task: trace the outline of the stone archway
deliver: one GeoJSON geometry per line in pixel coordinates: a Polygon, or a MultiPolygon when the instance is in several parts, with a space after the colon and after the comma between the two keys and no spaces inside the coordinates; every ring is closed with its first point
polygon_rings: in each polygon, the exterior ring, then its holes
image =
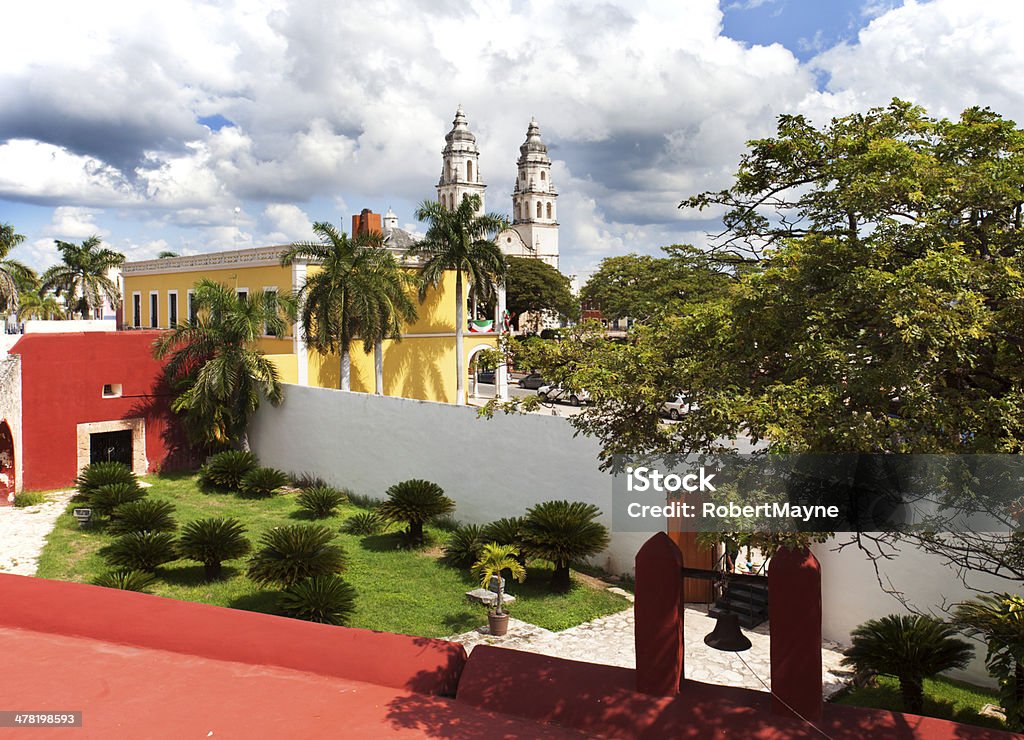
{"type": "Polygon", "coordinates": [[[484,350],[494,349],[494,347],[488,344],[481,344],[472,348],[467,355],[466,366],[469,371],[470,380],[467,394],[470,399],[488,398],[497,397],[497,389],[495,383],[495,390],[490,396],[481,396],[478,381],[478,374],[479,370],[477,360],[477,356],[484,350]]]}
{"type": "Polygon", "coordinates": [[[15,451],[13,433],[7,421],[3,419],[0,423],[0,505],[7,505],[12,504],[16,485],[15,451]]]}

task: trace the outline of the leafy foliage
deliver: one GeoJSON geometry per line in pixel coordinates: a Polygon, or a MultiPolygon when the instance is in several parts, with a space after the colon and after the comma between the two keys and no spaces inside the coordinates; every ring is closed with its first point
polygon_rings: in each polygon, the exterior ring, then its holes
{"type": "Polygon", "coordinates": [[[326,481],[320,476],[314,473],[307,471],[291,475],[291,484],[298,489],[304,489],[328,485],[326,481]]]}
{"type": "Polygon", "coordinates": [[[242,479],[246,474],[258,467],[258,461],[255,455],[247,450],[228,450],[216,454],[210,457],[200,470],[200,481],[205,485],[209,485],[235,491],[240,490],[242,479]]]}
{"type": "Polygon", "coordinates": [[[276,406],[283,398],[281,384],[274,364],[259,350],[258,343],[265,331],[282,337],[287,329],[286,320],[295,316],[295,301],[289,296],[267,290],[257,296],[243,298],[231,287],[204,278],[195,284],[193,297],[197,319],[178,324],[172,331],[162,334],[154,344],[154,355],[160,359],[168,358],[164,373],[176,394],[171,409],[183,418],[188,435],[193,444],[211,447],[223,447],[237,443],[247,448],[246,426],[249,416],[258,408],[263,396],[276,406]]]}
{"type": "Polygon", "coordinates": [[[160,565],[177,559],[173,534],[165,532],[133,532],[121,536],[108,547],[104,555],[108,563],[113,566],[128,569],[152,572],[160,565]]]}
{"type": "Polygon", "coordinates": [[[207,518],[190,522],[183,527],[177,546],[180,557],[190,560],[204,564],[207,580],[216,578],[221,574],[223,561],[243,557],[251,551],[251,544],[245,536],[246,530],[242,523],[236,518],[207,518]]]}
{"type": "Polygon", "coordinates": [[[596,520],[601,514],[600,509],[593,504],[560,500],[541,503],[529,508],[522,524],[521,536],[524,550],[531,556],[540,557],[550,561],[555,565],[551,583],[554,588],[567,589],[571,586],[570,565],[600,552],[608,545],[610,538],[608,529],[596,520]]]}
{"type": "Polygon", "coordinates": [[[15,507],[23,508],[36,505],[45,502],[45,496],[40,492],[24,491],[16,494],[13,502],[15,507]]]}
{"type": "Polygon", "coordinates": [[[378,514],[385,519],[395,522],[407,523],[407,537],[411,544],[422,544],[424,540],[423,528],[424,524],[455,509],[455,502],[445,496],[442,488],[435,483],[417,479],[412,479],[391,486],[386,492],[388,497],[377,509],[378,514]]]}
{"type": "Polygon", "coordinates": [[[42,291],[53,291],[58,297],[63,296],[68,306],[83,318],[93,318],[94,312],[102,306],[104,298],[113,306],[120,305],[121,297],[116,282],[108,277],[109,269],[121,266],[125,260],[125,255],[103,247],[99,236],[93,235],[78,245],[56,239],[56,246],[61,255],[62,262],[47,269],[41,279],[42,291]]]}
{"type": "Polygon", "coordinates": [[[1017,594],[1003,593],[981,595],[975,599],[958,605],[954,613],[954,622],[967,632],[985,640],[987,644],[986,665],[991,675],[996,678],[999,684],[1001,702],[1006,714],[1008,729],[1019,732],[1024,731],[1024,598],[1017,594]]]}
{"type": "Polygon", "coordinates": [[[140,570],[118,570],[104,573],[93,581],[94,585],[110,588],[145,593],[151,593],[151,587],[157,580],[153,574],[140,570]]]}
{"type": "Polygon", "coordinates": [[[297,496],[297,502],[302,509],[308,512],[315,518],[325,518],[331,516],[339,506],[347,501],[347,497],[345,493],[329,486],[315,486],[304,490],[297,496]]]}
{"type": "Polygon", "coordinates": [[[522,537],[523,517],[510,517],[496,520],[485,525],[482,531],[482,536],[485,541],[506,545],[522,546],[522,537]]]}
{"type": "Polygon", "coordinates": [[[118,462],[97,462],[84,467],[75,480],[75,484],[80,494],[87,498],[90,494],[101,486],[113,483],[123,483],[136,484],[137,480],[131,470],[123,464],[118,462]]]}
{"type": "Polygon", "coordinates": [[[134,480],[130,483],[112,483],[100,486],[91,493],[88,498],[89,505],[100,515],[116,517],[116,510],[123,505],[137,502],[145,498],[146,493],[134,480]]]}
{"type": "Polygon", "coordinates": [[[263,497],[271,495],[290,483],[290,479],[287,473],[273,468],[265,467],[258,467],[245,474],[240,482],[240,492],[246,496],[253,497],[263,497]]]}
{"type": "Polygon", "coordinates": [[[24,235],[17,233],[12,225],[7,223],[0,223],[0,310],[8,310],[19,305],[19,293],[26,287],[34,287],[38,282],[34,272],[28,267],[18,261],[9,258],[9,253],[16,247],[25,240],[24,235]]]}
{"type": "Polygon", "coordinates": [[[955,637],[955,628],[936,619],[921,615],[889,615],[860,624],[851,634],[852,646],[847,650],[842,663],[859,671],[868,670],[875,673],[894,676],[899,680],[905,711],[920,714],[923,706],[923,679],[944,671],[965,667],[973,655],[973,648],[966,642],[955,637]]]}
{"type": "Polygon", "coordinates": [[[355,608],[356,590],[338,575],[324,575],[308,578],[286,588],[281,595],[280,603],[283,612],[288,616],[309,621],[335,625],[343,625],[347,624],[355,608]]]}
{"type": "Polygon", "coordinates": [[[330,544],[335,535],[323,525],[292,525],[273,528],[264,534],[260,541],[261,547],[250,560],[248,574],[256,582],[262,584],[277,584],[288,587],[308,578],[329,575],[341,572],[347,564],[347,558],[342,546],[330,544]]]}
{"type": "Polygon", "coordinates": [[[519,550],[513,546],[494,543],[488,543],[483,546],[478,559],[473,566],[473,573],[480,581],[482,586],[486,588],[489,584],[491,578],[497,576],[499,580],[495,603],[495,613],[499,615],[504,614],[504,606],[503,602],[504,588],[502,573],[507,571],[516,581],[523,582],[526,577],[526,569],[518,560],[519,550]]]}
{"type": "Polygon", "coordinates": [[[20,322],[32,319],[53,320],[58,320],[66,318],[64,307],[52,293],[36,290],[25,290],[20,292],[18,299],[17,317],[20,322]]]}
{"type": "Polygon", "coordinates": [[[520,317],[525,312],[551,311],[566,319],[576,320],[579,316],[579,302],[571,293],[569,279],[554,267],[538,258],[506,257],[508,264],[508,271],[506,279],[506,306],[515,329],[520,329],[520,317]]]}
{"type": "Polygon", "coordinates": [[[112,510],[112,520],[107,530],[113,534],[125,534],[131,532],[142,532],[146,531],[161,532],[172,532],[178,527],[173,517],[175,506],[169,502],[143,498],[138,500],[120,504],[112,510]]]}
{"type": "Polygon", "coordinates": [[[365,512],[359,512],[349,517],[341,526],[341,531],[351,534],[360,535],[372,535],[380,533],[384,529],[386,522],[374,511],[369,511],[365,512]]]}
{"type": "Polygon", "coordinates": [[[480,553],[487,541],[482,535],[482,529],[479,525],[470,524],[458,528],[450,532],[444,546],[442,560],[447,563],[461,568],[470,567],[479,559],[480,553]]]}

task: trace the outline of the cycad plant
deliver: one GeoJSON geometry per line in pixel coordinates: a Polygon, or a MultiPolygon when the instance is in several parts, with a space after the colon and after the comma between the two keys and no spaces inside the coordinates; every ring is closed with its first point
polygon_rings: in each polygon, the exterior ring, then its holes
{"type": "Polygon", "coordinates": [[[173,517],[175,507],[169,502],[144,498],[139,500],[121,504],[114,508],[108,530],[111,534],[125,534],[131,532],[153,531],[158,532],[172,532],[178,527],[173,517]]]}
{"type": "Polygon", "coordinates": [[[240,484],[240,491],[244,496],[253,497],[266,497],[272,495],[291,482],[287,473],[273,468],[265,467],[260,467],[246,473],[243,477],[240,484]]]}
{"type": "Polygon", "coordinates": [[[248,473],[258,467],[258,460],[252,452],[245,450],[227,450],[211,456],[201,468],[199,475],[200,482],[206,485],[236,491],[240,489],[242,478],[248,473]]]}
{"type": "Polygon", "coordinates": [[[121,536],[106,549],[104,556],[108,562],[115,567],[153,572],[158,566],[177,559],[173,534],[165,532],[133,532],[121,536]]]}
{"type": "Polygon", "coordinates": [[[332,543],[335,534],[322,525],[302,524],[274,527],[263,535],[260,542],[261,547],[249,560],[248,576],[261,585],[274,584],[287,588],[307,578],[336,574],[342,571],[347,565],[347,558],[343,548],[332,543]]]}
{"type": "Polygon", "coordinates": [[[920,714],[923,709],[923,679],[951,669],[965,667],[973,655],[973,648],[965,641],[957,638],[954,627],[931,617],[920,615],[889,615],[878,619],[870,620],[860,625],[851,633],[852,645],[846,652],[842,663],[859,671],[866,670],[898,678],[905,712],[920,714]]]}
{"type": "Polygon", "coordinates": [[[345,493],[329,486],[324,485],[311,487],[303,490],[297,497],[297,502],[301,508],[317,519],[330,517],[338,507],[347,501],[347,497],[345,493]]]}
{"type": "Polygon", "coordinates": [[[596,520],[602,513],[594,504],[561,500],[540,503],[529,509],[523,521],[520,535],[524,550],[530,557],[538,557],[551,561],[554,566],[551,582],[553,589],[566,590],[571,587],[570,566],[600,552],[606,548],[610,539],[608,528],[596,520]]]}
{"type": "Polygon", "coordinates": [[[99,514],[116,518],[116,510],[121,506],[142,500],[147,495],[134,480],[132,482],[116,483],[101,485],[90,493],[87,500],[90,506],[99,514]]]}
{"type": "Polygon", "coordinates": [[[150,593],[150,589],[157,578],[151,573],[139,570],[122,569],[105,573],[95,579],[92,584],[103,587],[145,593],[150,593]]]}
{"type": "Polygon", "coordinates": [[[482,528],[477,525],[471,524],[459,527],[450,532],[444,546],[442,560],[451,565],[461,568],[471,567],[477,561],[484,546],[489,541],[482,536],[482,528]]]}
{"type": "Polygon", "coordinates": [[[496,603],[494,613],[499,616],[505,614],[503,605],[504,593],[504,584],[501,575],[503,571],[508,573],[520,583],[526,579],[526,570],[517,560],[518,550],[514,546],[489,543],[483,546],[479,558],[473,566],[473,573],[480,581],[482,588],[488,588],[492,577],[498,576],[498,583],[496,603]]]}
{"type": "Polygon", "coordinates": [[[242,557],[250,552],[251,544],[245,536],[246,531],[240,520],[233,518],[208,518],[190,522],[183,527],[177,546],[180,557],[203,564],[207,581],[220,577],[222,570],[222,562],[242,557]]]}
{"type": "Polygon", "coordinates": [[[109,462],[96,462],[84,467],[75,480],[75,484],[80,494],[87,498],[94,491],[103,485],[115,483],[128,483],[133,484],[137,483],[136,477],[128,467],[121,463],[113,461],[109,462]]]}
{"type": "Polygon", "coordinates": [[[367,511],[354,514],[345,520],[341,527],[341,531],[349,534],[360,535],[374,535],[379,533],[385,528],[386,522],[374,511],[367,511]]]}
{"type": "Polygon", "coordinates": [[[496,520],[487,524],[483,527],[482,534],[484,541],[508,545],[513,545],[519,549],[518,561],[525,567],[527,563],[526,553],[522,551],[522,539],[523,517],[508,517],[496,520]]]}
{"type": "Polygon", "coordinates": [[[987,642],[986,665],[989,671],[999,682],[1001,702],[1005,711],[1008,729],[1024,732],[1024,597],[1014,594],[1003,593],[982,595],[972,600],[958,605],[954,613],[954,622],[968,633],[987,642]]]}
{"type": "Polygon", "coordinates": [[[455,502],[445,496],[442,488],[435,483],[426,480],[410,479],[391,486],[387,491],[387,499],[376,509],[380,516],[390,521],[403,523],[407,525],[406,535],[409,543],[413,545],[421,545],[424,541],[424,525],[435,518],[451,512],[455,509],[455,502]]]}
{"type": "Polygon", "coordinates": [[[322,575],[303,580],[284,589],[279,602],[285,615],[298,619],[334,625],[346,625],[355,609],[356,590],[338,575],[322,575]]]}

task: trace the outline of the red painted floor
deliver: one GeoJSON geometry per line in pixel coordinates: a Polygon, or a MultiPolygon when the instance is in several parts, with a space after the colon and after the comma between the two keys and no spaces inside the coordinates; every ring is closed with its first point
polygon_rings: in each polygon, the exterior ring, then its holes
{"type": "Polygon", "coordinates": [[[83,728],[0,729],[0,738],[176,738],[375,738],[380,736],[467,738],[577,738],[581,735],[475,708],[452,700],[287,669],[221,661],[156,650],[125,646],[96,640],[0,627],[0,710],[83,711],[83,728]]]}

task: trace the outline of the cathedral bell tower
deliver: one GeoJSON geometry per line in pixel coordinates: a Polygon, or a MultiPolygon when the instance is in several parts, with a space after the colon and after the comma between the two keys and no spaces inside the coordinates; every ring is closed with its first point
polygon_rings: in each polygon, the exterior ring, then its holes
{"type": "Polygon", "coordinates": [[[556,210],[557,192],[551,180],[551,161],[541,137],[539,127],[535,119],[531,119],[524,142],[520,147],[520,156],[517,161],[518,171],[512,197],[513,215],[513,228],[519,235],[525,248],[525,256],[532,256],[543,260],[557,269],[559,255],[557,214],[556,210]]]}
{"type": "Polygon", "coordinates": [[[480,197],[480,207],[477,213],[484,214],[484,186],[479,169],[479,153],[475,136],[470,132],[461,104],[457,109],[452,128],[445,138],[446,144],[442,152],[443,161],[441,176],[437,185],[438,201],[450,210],[454,210],[465,196],[475,194],[480,197]]]}

